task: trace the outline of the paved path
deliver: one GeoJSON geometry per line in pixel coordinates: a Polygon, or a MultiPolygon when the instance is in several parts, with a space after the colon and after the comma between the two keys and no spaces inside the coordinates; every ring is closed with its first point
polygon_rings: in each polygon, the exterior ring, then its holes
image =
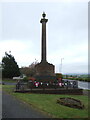
{"type": "Polygon", "coordinates": [[[50,118],[48,117],[42,113],[36,110],[29,105],[25,104],[22,102],[16,99],[12,96],[5,93],[3,93],[2,98],[2,102],[3,100],[2,105],[2,117],[5,118],[50,118]]]}

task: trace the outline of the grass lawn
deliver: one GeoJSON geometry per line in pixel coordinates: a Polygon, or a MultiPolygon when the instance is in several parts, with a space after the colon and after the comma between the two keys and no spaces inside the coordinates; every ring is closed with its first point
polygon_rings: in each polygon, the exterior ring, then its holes
{"type": "Polygon", "coordinates": [[[11,85],[3,85],[3,90],[14,96],[19,99],[29,104],[38,109],[40,109],[40,110],[45,112],[52,116],[54,118],[88,118],[88,96],[80,95],[59,95],[45,94],[41,94],[25,93],[15,93],[14,94],[13,89],[15,86],[11,85]],[[57,104],[56,102],[58,98],[60,98],[61,97],[70,97],[78,99],[82,101],[85,106],[85,109],[82,110],[68,107],[61,105],[57,104]]]}
{"type": "Polygon", "coordinates": [[[8,79],[3,79],[5,80],[1,80],[4,82],[11,83],[16,83],[17,81],[12,79],[6,80],[8,79]]]}

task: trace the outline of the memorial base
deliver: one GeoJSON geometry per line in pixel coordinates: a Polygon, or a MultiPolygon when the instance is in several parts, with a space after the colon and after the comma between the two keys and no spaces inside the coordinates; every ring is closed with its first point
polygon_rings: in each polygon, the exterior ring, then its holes
{"type": "Polygon", "coordinates": [[[56,78],[54,68],[55,68],[54,65],[49,63],[45,61],[41,61],[40,63],[35,66],[36,71],[36,75],[35,76],[36,80],[44,82],[46,81],[50,82],[48,81],[52,81],[56,80],[56,78]]]}

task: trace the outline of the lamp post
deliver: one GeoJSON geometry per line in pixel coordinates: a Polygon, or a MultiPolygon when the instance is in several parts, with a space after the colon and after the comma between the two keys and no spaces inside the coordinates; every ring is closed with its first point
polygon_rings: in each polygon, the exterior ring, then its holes
{"type": "Polygon", "coordinates": [[[62,72],[62,60],[64,60],[64,58],[61,58],[61,74],[62,72]]]}

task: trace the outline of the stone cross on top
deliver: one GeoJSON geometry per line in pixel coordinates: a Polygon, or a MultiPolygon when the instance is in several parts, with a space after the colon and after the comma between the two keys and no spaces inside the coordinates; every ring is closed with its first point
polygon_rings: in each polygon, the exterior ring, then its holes
{"type": "Polygon", "coordinates": [[[46,15],[45,12],[43,12],[42,17],[43,17],[40,21],[41,24],[42,22],[42,41],[41,45],[42,43],[41,47],[42,45],[41,52],[41,61],[44,62],[42,61],[47,61],[46,58],[46,24],[48,20],[49,19],[45,19],[46,15]]]}

